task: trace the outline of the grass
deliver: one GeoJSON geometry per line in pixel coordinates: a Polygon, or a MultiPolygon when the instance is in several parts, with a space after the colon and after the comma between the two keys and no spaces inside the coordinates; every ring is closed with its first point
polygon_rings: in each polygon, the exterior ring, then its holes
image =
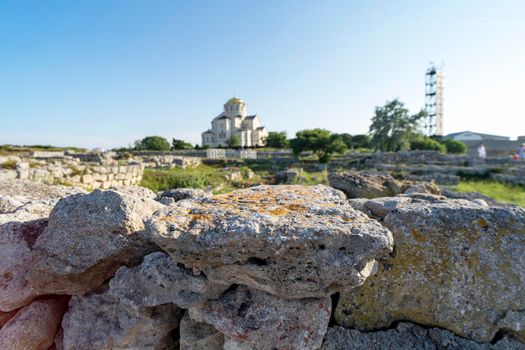
{"type": "Polygon", "coordinates": [[[292,184],[298,184],[310,186],[314,185],[323,184],[328,185],[327,175],[327,171],[311,172],[309,172],[303,171],[303,173],[299,176],[305,178],[303,179],[299,179],[295,178],[292,184]]]}
{"type": "Polygon", "coordinates": [[[500,183],[492,181],[461,181],[454,190],[461,192],[479,192],[489,196],[502,203],[513,204],[525,207],[525,187],[500,183]]]}
{"type": "Polygon", "coordinates": [[[229,170],[221,167],[206,165],[201,165],[195,168],[191,168],[183,169],[179,168],[165,169],[145,169],[142,181],[141,186],[146,187],[156,192],[177,188],[193,188],[204,189],[211,187],[215,194],[231,192],[233,189],[253,186],[253,184],[262,182],[261,174],[257,174],[254,178],[249,180],[246,178],[249,171],[247,167],[235,168],[229,170]],[[231,181],[226,179],[225,175],[233,171],[240,171],[245,179],[238,181],[231,181]]]}
{"type": "Polygon", "coordinates": [[[17,163],[17,161],[15,160],[8,160],[0,164],[0,168],[6,169],[10,169],[12,170],[16,169],[17,163]]]}

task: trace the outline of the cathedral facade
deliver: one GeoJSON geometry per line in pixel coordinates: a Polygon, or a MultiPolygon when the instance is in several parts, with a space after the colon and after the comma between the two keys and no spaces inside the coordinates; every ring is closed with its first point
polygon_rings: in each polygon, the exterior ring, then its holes
{"type": "Polygon", "coordinates": [[[246,105],[244,101],[237,97],[231,97],[224,105],[224,110],[212,120],[211,128],[202,133],[202,145],[212,147],[227,147],[230,140],[234,135],[239,138],[241,147],[249,147],[264,146],[268,133],[265,127],[260,125],[260,120],[258,115],[247,115],[246,105]]]}

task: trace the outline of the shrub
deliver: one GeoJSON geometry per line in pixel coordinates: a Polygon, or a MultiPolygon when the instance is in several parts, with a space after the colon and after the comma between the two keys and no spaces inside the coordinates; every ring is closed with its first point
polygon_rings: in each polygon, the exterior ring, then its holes
{"type": "Polygon", "coordinates": [[[440,142],[446,147],[447,153],[458,154],[466,154],[468,149],[465,143],[452,139],[444,139],[440,141],[440,142]]]}
{"type": "Polygon", "coordinates": [[[446,146],[435,140],[427,136],[421,135],[417,135],[417,136],[411,139],[410,142],[410,149],[413,150],[431,150],[438,151],[444,153],[448,150],[447,149],[446,146]]]}

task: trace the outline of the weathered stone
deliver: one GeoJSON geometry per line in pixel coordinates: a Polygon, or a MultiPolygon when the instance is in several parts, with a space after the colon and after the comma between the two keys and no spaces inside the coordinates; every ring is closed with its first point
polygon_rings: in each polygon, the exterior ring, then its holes
{"type": "Polygon", "coordinates": [[[343,191],[350,198],[370,198],[392,196],[403,192],[404,188],[402,182],[395,179],[391,176],[387,174],[347,172],[345,173],[333,173],[329,174],[328,179],[330,186],[343,191]]]}
{"type": "Polygon", "coordinates": [[[52,199],[56,200],[75,194],[87,192],[85,190],[77,187],[54,185],[53,186],[40,183],[36,183],[28,180],[2,180],[0,183],[0,194],[14,197],[24,203],[37,200],[45,200],[52,199]]]}
{"type": "Polygon", "coordinates": [[[167,197],[169,198],[173,198],[176,202],[181,200],[188,199],[202,199],[211,197],[211,194],[204,191],[200,189],[186,188],[178,188],[176,189],[171,189],[163,192],[160,197],[163,198],[167,197]]]}
{"type": "Polygon", "coordinates": [[[338,324],[362,330],[371,330],[389,327],[393,322],[405,320],[420,324],[448,329],[461,336],[478,341],[491,341],[500,328],[499,321],[511,310],[525,310],[525,219],[525,209],[516,207],[483,207],[464,200],[448,200],[432,202],[414,199],[412,203],[397,206],[384,216],[383,222],[394,234],[395,252],[381,261],[377,274],[367,279],[363,286],[343,294],[334,313],[338,324]]]}
{"type": "Polygon", "coordinates": [[[242,284],[286,298],[299,298],[325,296],[337,291],[350,289],[363,283],[371,272],[375,259],[391,251],[392,239],[390,232],[375,221],[348,205],[343,193],[326,186],[319,185],[314,187],[292,186],[261,186],[217,196],[199,201],[183,201],[157,212],[146,223],[148,233],[152,240],[172,256],[175,261],[183,263],[186,267],[204,271],[209,280],[217,283],[242,284]]]}
{"type": "Polygon", "coordinates": [[[431,328],[429,329],[408,323],[400,323],[395,329],[391,329],[384,331],[366,332],[338,327],[329,328],[325,336],[325,340],[320,350],[337,350],[348,349],[371,350],[396,349],[417,349],[440,350],[521,350],[525,348],[525,344],[520,343],[516,340],[505,337],[494,344],[486,343],[480,343],[462,338],[455,335],[449,331],[437,328],[431,328]]]}
{"type": "Polygon", "coordinates": [[[14,317],[19,310],[17,308],[16,310],[5,312],[0,311],[0,328],[7,323],[10,319],[14,317]]]}
{"type": "Polygon", "coordinates": [[[151,248],[140,239],[137,233],[144,229],[142,220],[155,210],[164,207],[156,201],[129,196],[112,191],[96,190],[86,195],[74,195],[60,200],[51,213],[48,226],[38,238],[34,246],[33,262],[29,280],[32,286],[42,293],[63,294],[83,294],[96,288],[114,273],[119,266],[139,263],[143,256],[151,252],[151,248]]]}
{"type": "Polygon", "coordinates": [[[227,338],[225,338],[223,349],[224,350],[255,350],[257,349],[253,347],[244,342],[231,339],[227,338]]]}
{"type": "Polygon", "coordinates": [[[380,198],[377,198],[373,200],[367,200],[363,205],[374,217],[379,218],[384,218],[388,213],[388,212],[393,210],[402,205],[407,204],[412,202],[412,198],[402,197],[384,197],[380,198]]]}
{"type": "Polygon", "coordinates": [[[81,296],[72,297],[69,306],[69,311],[65,314],[62,322],[63,334],[63,350],[89,350],[93,349],[102,350],[125,349],[163,350],[171,349],[175,341],[175,337],[172,333],[179,326],[179,320],[182,315],[180,310],[174,304],[167,304],[152,308],[144,307],[138,308],[120,302],[118,298],[110,294],[106,288],[81,296]]]}
{"type": "Polygon", "coordinates": [[[13,211],[24,204],[24,203],[15,197],[11,196],[5,195],[0,194],[0,214],[8,213],[13,211]]]}
{"type": "MultiPolygon", "coordinates": [[[[499,328],[506,332],[511,333],[525,343],[525,311],[515,311],[509,310],[506,314],[504,318],[498,324],[499,328]]],[[[523,346],[525,349],[525,344],[523,346]]]]}
{"type": "Polygon", "coordinates": [[[117,192],[129,195],[138,197],[143,198],[155,199],[157,197],[156,193],[147,188],[139,186],[123,186],[118,185],[114,186],[111,186],[111,189],[117,191],[117,192]]]}
{"type": "Polygon", "coordinates": [[[319,349],[331,315],[331,301],[329,297],[317,299],[312,298],[304,299],[285,300],[257,290],[250,290],[244,285],[227,291],[218,300],[210,300],[203,304],[189,309],[189,315],[195,322],[205,322],[210,324],[227,337],[233,340],[240,341],[259,350],[284,349],[319,349]]]}
{"type": "Polygon", "coordinates": [[[346,172],[344,173],[333,173],[329,174],[328,179],[330,186],[343,191],[350,198],[371,198],[393,196],[400,194],[408,190],[411,193],[423,191],[423,193],[440,194],[440,188],[432,183],[417,183],[405,180],[397,180],[388,174],[378,173],[368,173],[346,172]]]}
{"type": "Polygon", "coordinates": [[[213,327],[205,323],[193,322],[186,312],[180,322],[180,350],[223,350],[224,336],[213,327]]]}
{"type": "Polygon", "coordinates": [[[23,308],[0,329],[0,349],[19,350],[47,350],[54,342],[55,335],[60,327],[60,322],[66,306],[67,300],[63,298],[49,298],[34,301],[23,308]]]}
{"type": "Polygon", "coordinates": [[[29,272],[32,256],[32,247],[35,241],[44,230],[47,224],[47,219],[24,222],[11,222],[0,225],[0,311],[6,312],[14,310],[26,305],[38,295],[37,291],[30,286],[28,282],[29,272]]]}
{"type": "Polygon", "coordinates": [[[117,296],[123,302],[135,306],[156,306],[168,303],[174,303],[183,308],[198,305],[209,299],[218,298],[230,285],[210,283],[202,273],[194,274],[192,270],[179,266],[168,254],[158,252],[147,255],[141,265],[133,268],[121,267],[110,282],[111,293],[117,296]]]}

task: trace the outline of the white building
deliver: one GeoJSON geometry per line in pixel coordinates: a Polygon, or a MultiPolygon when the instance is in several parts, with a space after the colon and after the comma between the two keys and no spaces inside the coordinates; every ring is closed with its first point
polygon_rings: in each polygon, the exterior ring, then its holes
{"type": "Polygon", "coordinates": [[[207,145],[211,147],[215,147],[222,146],[227,147],[230,139],[234,136],[238,136],[241,147],[247,147],[264,146],[268,134],[266,128],[260,125],[260,120],[258,115],[247,115],[246,105],[244,101],[237,97],[232,97],[224,105],[224,111],[212,120],[212,128],[202,133],[202,146],[207,145]]]}

